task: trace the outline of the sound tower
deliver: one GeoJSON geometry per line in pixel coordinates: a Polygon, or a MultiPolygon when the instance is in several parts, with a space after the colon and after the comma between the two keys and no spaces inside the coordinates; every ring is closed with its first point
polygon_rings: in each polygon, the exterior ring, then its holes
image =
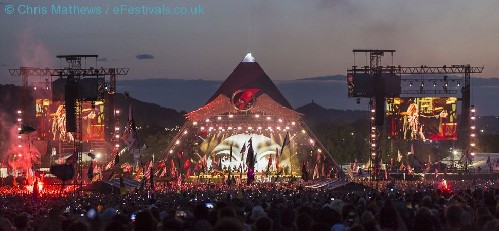
{"type": "Polygon", "coordinates": [[[77,128],[76,121],[76,102],[78,94],[78,85],[76,81],[73,76],[68,76],[67,83],[65,87],[65,99],[66,121],[66,131],[69,132],[76,132],[77,128]]]}
{"type": "Polygon", "coordinates": [[[385,112],[385,80],[379,75],[377,76],[375,76],[374,81],[374,89],[376,117],[375,118],[375,126],[383,126],[384,122],[385,112]]]}

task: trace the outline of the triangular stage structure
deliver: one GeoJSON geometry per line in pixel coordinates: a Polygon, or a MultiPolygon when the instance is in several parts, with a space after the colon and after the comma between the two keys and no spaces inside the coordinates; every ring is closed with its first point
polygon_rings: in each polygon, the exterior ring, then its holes
{"type": "Polygon", "coordinates": [[[303,121],[301,114],[295,111],[286,99],[252,56],[249,52],[203,107],[186,114],[186,121],[167,148],[164,162],[168,167],[171,162],[184,174],[189,172],[193,175],[203,171],[207,172],[220,171],[231,169],[233,175],[237,176],[241,175],[245,176],[246,167],[248,145],[250,138],[255,155],[255,171],[257,175],[269,174],[290,175],[301,177],[305,168],[309,179],[343,176],[343,173],[331,155],[323,146],[303,121]],[[231,157],[231,145],[233,153],[231,157]]]}

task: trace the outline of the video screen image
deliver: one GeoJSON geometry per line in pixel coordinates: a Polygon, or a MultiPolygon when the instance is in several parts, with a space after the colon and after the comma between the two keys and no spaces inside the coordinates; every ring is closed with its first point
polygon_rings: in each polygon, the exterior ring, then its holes
{"type": "Polygon", "coordinates": [[[456,104],[457,98],[453,97],[424,97],[420,98],[414,97],[409,97],[405,98],[387,98],[386,105],[386,116],[389,135],[392,138],[408,140],[457,140],[457,108],[456,104]]]}
{"type": "MultiPolygon", "coordinates": [[[[41,99],[36,101],[36,115],[38,119],[38,130],[42,134],[46,134],[45,136],[49,139],[53,140],[70,141],[74,140],[73,134],[66,131],[66,112],[64,102],[56,101],[58,102],[51,101],[47,99],[41,99]]],[[[104,140],[104,102],[100,101],[83,101],[81,115],[82,121],[82,140],[104,140]]]]}

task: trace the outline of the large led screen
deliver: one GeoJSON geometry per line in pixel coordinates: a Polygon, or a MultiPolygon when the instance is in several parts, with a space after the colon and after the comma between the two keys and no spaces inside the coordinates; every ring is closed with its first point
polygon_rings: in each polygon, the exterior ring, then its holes
{"type": "MultiPolygon", "coordinates": [[[[44,128],[49,139],[53,140],[70,141],[74,140],[73,134],[66,131],[66,112],[64,102],[54,102],[46,100],[37,100],[37,116],[44,121],[39,121],[39,124],[47,124],[44,128]]],[[[101,101],[96,101],[92,102],[88,101],[83,101],[82,104],[81,120],[82,124],[81,128],[82,130],[82,140],[104,140],[104,103],[101,101]]]]}
{"type": "Polygon", "coordinates": [[[456,104],[457,98],[453,97],[433,97],[411,98],[387,98],[386,105],[386,114],[389,137],[408,140],[457,140],[457,121],[456,104]]]}

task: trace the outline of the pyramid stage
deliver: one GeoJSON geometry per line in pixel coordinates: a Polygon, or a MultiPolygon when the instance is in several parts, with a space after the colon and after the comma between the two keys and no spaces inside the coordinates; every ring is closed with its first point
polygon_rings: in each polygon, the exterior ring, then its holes
{"type": "Polygon", "coordinates": [[[295,111],[261,67],[249,53],[238,65],[203,107],[186,114],[186,121],[167,148],[165,157],[162,161],[165,166],[169,166],[171,171],[168,175],[176,176],[180,175],[185,179],[198,178],[199,173],[204,172],[203,179],[218,179],[220,174],[227,176],[228,170],[231,169],[232,175],[239,178],[242,172],[243,178],[249,177],[259,181],[263,181],[267,172],[273,176],[279,175],[310,180],[322,178],[339,178],[345,176],[331,154],[325,148],[304,122],[301,114],[295,111]]]}

